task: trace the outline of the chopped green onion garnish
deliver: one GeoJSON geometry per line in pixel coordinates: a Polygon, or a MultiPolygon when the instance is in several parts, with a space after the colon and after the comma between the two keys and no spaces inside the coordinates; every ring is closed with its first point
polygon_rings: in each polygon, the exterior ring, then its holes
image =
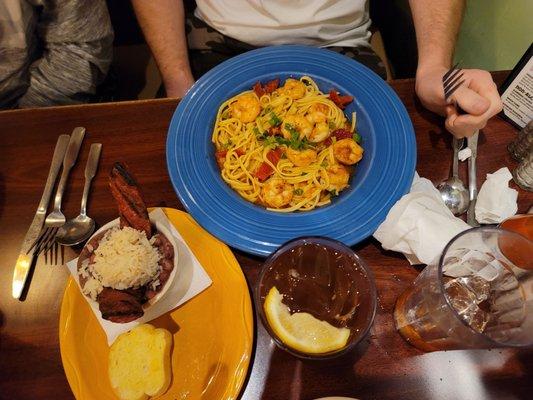
{"type": "Polygon", "coordinates": [[[293,191],[294,195],[301,196],[303,194],[303,190],[299,188],[297,189],[296,189],[293,191]]]}
{"type": "Polygon", "coordinates": [[[271,112],[270,115],[271,118],[269,122],[271,126],[279,126],[282,122],[277,115],[273,112],[271,112]]]}

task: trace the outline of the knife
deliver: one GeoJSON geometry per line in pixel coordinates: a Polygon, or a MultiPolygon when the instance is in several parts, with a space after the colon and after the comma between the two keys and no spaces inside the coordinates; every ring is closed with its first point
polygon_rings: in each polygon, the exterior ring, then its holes
{"type": "Polygon", "coordinates": [[[475,206],[477,198],[477,188],[476,169],[476,165],[477,151],[479,131],[476,131],[472,136],[467,138],[468,147],[471,151],[471,155],[468,161],[469,194],[470,200],[469,206],[467,212],[467,222],[469,226],[475,227],[479,226],[475,216],[475,206]]]}
{"type": "Polygon", "coordinates": [[[69,143],[70,136],[65,134],[59,136],[55,148],[48,176],[40,202],[31,224],[24,238],[21,248],[14,270],[12,288],[12,295],[15,299],[19,299],[22,293],[33,259],[35,251],[35,247],[32,248],[40,233],[45,219],[46,213],[53,188],[65,154],[69,143]]]}

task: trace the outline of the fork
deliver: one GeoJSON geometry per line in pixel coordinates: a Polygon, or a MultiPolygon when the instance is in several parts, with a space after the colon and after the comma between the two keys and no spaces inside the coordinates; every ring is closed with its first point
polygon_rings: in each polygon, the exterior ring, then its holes
{"type": "MultiPolygon", "coordinates": [[[[467,223],[471,226],[479,226],[479,224],[476,220],[475,215],[475,206],[477,198],[476,164],[477,150],[479,131],[476,131],[472,136],[467,139],[468,146],[472,153],[468,161],[469,193],[470,202],[467,211],[467,223]]],[[[464,82],[463,75],[463,71],[458,67],[459,63],[456,63],[451,69],[447,71],[443,78],[444,96],[446,101],[464,82]]],[[[453,142],[454,148],[454,152],[462,145],[464,139],[461,139],[461,145],[458,143],[460,142],[454,138],[453,142]]],[[[459,106],[457,106],[458,112],[462,112],[459,106]]]]}
{"type": "MultiPolygon", "coordinates": [[[[458,67],[460,63],[457,63],[449,69],[444,75],[442,79],[443,80],[444,98],[446,102],[447,102],[452,94],[464,83],[463,74],[462,70],[458,67]]],[[[456,160],[457,154],[462,147],[464,143],[464,138],[458,139],[452,135],[453,137],[454,165],[454,174],[457,175],[457,167],[456,160]]]]}
{"type": "Polygon", "coordinates": [[[458,69],[459,63],[457,63],[449,69],[444,75],[442,79],[443,80],[444,96],[446,102],[452,94],[466,81],[462,79],[464,74],[461,68],[458,69]]]}
{"type": "MultiPolygon", "coordinates": [[[[57,264],[59,246],[54,239],[58,230],[67,221],[61,210],[62,199],[69,173],[76,161],[85,133],[85,128],[78,127],[73,130],[69,143],[68,148],[63,161],[63,169],[54,200],[54,207],[52,212],[46,217],[43,230],[37,243],[36,254],[45,253],[45,263],[48,263],[48,254],[50,251],[50,264],[57,264]]],[[[60,253],[63,257],[63,252],[60,253]]]]}
{"type": "MultiPolygon", "coordinates": [[[[443,80],[444,98],[446,102],[448,101],[450,96],[464,83],[463,74],[462,70],[458,67],[460,63],[457,63],[447,71],[444,75],[442,79],[443,80]]],[[[454,174],[457,175],[457,163],[456,159],[458,151],[461,149],[464,143],[464,138],[458,139],[452,135],[453,137],[454,165],[453,163],[454,174]]]]}

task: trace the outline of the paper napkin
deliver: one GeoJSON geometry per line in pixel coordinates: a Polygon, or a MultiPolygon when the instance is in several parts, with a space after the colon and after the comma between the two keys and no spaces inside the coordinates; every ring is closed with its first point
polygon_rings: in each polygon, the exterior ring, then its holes
{"type": "Polygon", "coordinates": [[[472,153],[472,150],[468,147],[463,149],[458,152],[458,158],[460,161],[464,161],[471,157],[472,153]]]}
{"type": "Polygon", "coordinates": [[[463,231],[470,228],[465,222],[454,216],[444,203],[439,192],[427,178],[420,178],[416,173],[410,193],[406,194],[392,207],[383,223],[378,227],[373,236],[381,243],[384,249],[396,251],[403,253],[411,264],[431,264],[437,261],[445,246],[454,236],[463,231]]]}
{"type": "Polygon", "coordinates": [[[483,184],[478,194],[475,209],[476,218],[479,223],[490,224],[499,223],[509,217],[514,215],[517,211],[517,200],[518,192],[514,189],[508,187],[508,182],[512,179],[512,175],[506,166],[491,174],[487,174],[487,179],[483,184]]]}
{"type": "MultiPolygon", "coordinates": [[[[212,281],[207,274],[180,234],[169,220],[162,210],[159,207],[150,213],[150,219],[153,223],[156,221],[163,224],[171,233],[173,237],[169,239],[177,244],[178,270],[174,280],[168,284],[171,285],[160,299],[153,305],[146,309],[144,315],[140,318],[129,323],[114,323],[102,318],[97,303],[86,296],[82,294],[89,304],[99,323],[107,336],[108,344],[111,345],[118,335],[127,331],[142,323],[146,323],[181,305],[200,293],[211,285],[212,281]]],[[[67,263],[68,268],[79,288],[79,283],[77,271],[77,258],[67,263]]]]}

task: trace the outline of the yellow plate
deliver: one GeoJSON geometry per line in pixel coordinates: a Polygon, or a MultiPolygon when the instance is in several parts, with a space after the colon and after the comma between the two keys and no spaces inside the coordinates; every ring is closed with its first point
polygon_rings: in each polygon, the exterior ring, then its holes
{"type": "MultiPolygon", "coordinates": [[[[176,309],[150,322],[157,327],[163,327],[173,332],[172,369],[173,376],[170,388],[160,399],[233,399],[238,396],[246,376],[253,344],[253,317],[250,297],[246,281],[238,263],[228,247],[205,231],[186,213],[168,208],[164,211],[212,279],[212,285],[206,290],[176,309]]],[[[73,279],[69,278],[62,301],[59,326],[60,347],[63,366],[70,386],[77,399],[117,399],[111,388],[107,374],[109,350],[105,335],[73,279]]]]}

